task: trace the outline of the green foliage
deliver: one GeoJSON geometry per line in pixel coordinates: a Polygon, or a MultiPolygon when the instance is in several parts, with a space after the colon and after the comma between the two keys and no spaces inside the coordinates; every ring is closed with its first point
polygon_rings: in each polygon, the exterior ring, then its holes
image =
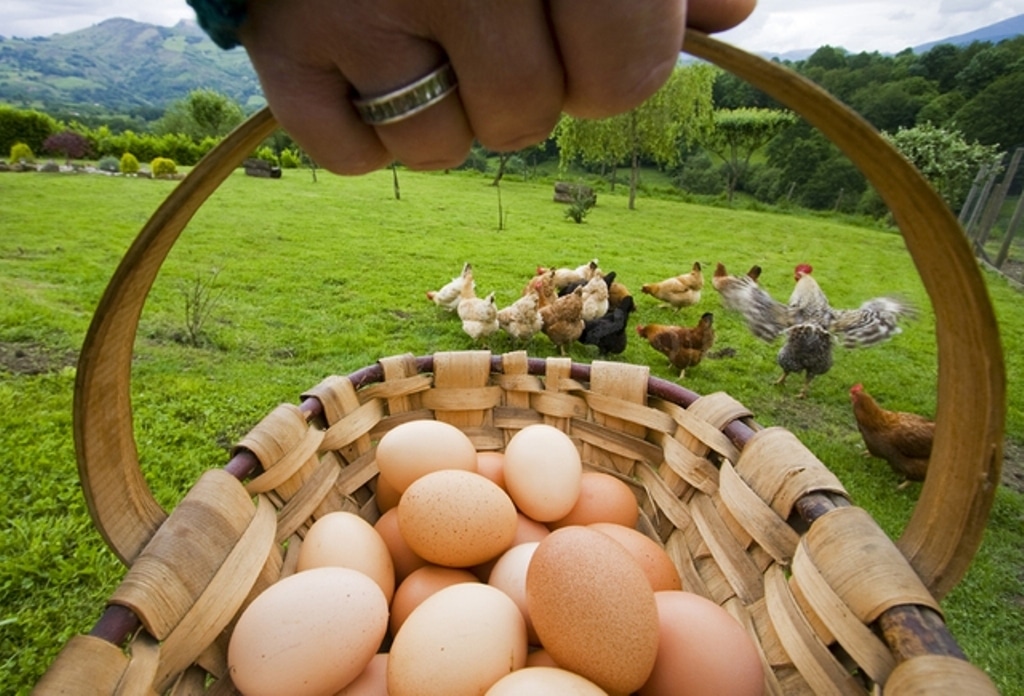
{"type": "Polygon", "coordinates": [[[11,146],[10,153],[10,162],[20,162],[31,163],[35,161],[35,157],[33,151],[27,144],[20,142],[16,142],[11,146]]]}
{"type": "Polygon", "coordinates": [[[213,90],[207,89],[193,90],[183,99],[173,102],[167,109],[164,115],[154,127],[156,134],[181,134],[194,141],[199,141],[207,137],[221,137],[225,135],[244,120],[244,114],[240,106],[230,98],[213,90]]]}
{"type": "Polygon", "coordinates": [[[124,152],[120,159],[120,169],[123,174],[138,174],[140,167],[139,159],[133,154],[129,152],[124,152]]]}
{"type": "Polygon", "coordinates": [[[297,151],[291,148],[287,148],[281,151],[280,161],[280,165],[282,168],[291,169],[299,168],[302,164],[301,154],[297,151]]]}
{"type": "Polygon", "coordinates": [[[273,166],[279,166],[278,158],[270,147],[266,146],[262,146],[255,151],[255,158],[266,162],[273,166]]]}
{"type": "Polygon", "coordinates": [[[699,139],[703,146],[723,160],[727,176],[727,191],[730,202],[736,189],[749,167],[752,155],[762,148],[786,128],[796,122],[796,116],[790,112],[773,109],[751,108],[723,109],[715,111],[713,128],[699,139]]]}
{"type": "Polygon", "coordinates": [[[972,99],[959,109],[951,120],[962,129],[965,136],[980,143],[1009,149],[1024,143],[1024,109],[1006,107],[1024,93],[1024,59],[1020,70],[1000,77],[985,87],[972,99]]]}
{"type": "Polygon", "coordinates": [[[97,164],[97,168],[103,171],[114,173],[120,172],[121,168],[118,158],[110,156],[107,156],[100,159],[97,164]]]}
{"type": "Polygon", "coordinates": [[[580,184],[571,186],[570,191],[570,201],[564,216],[577,224],[582,224],[589,213],[596,203],[596,198],[593,192],[589,187],[580,184]]]}
{"type": "Polygon", "coordinates": [[[995,163],[998,154],[997,147],[968,142],[960,132],[939,128],[930,124],[909,128],[904,128],[886,136],[921,172],[944,198],[953,210],[957,210],[964,202],[976,175],[982,165],[995,163]]]}
{"type": "Polygon", "coordinates": [[[175,175],[177,172],[177,168],[175,162],[169,158],[157,157],[151,161],[150,166],[151,173],[154,177],[171,176],[175,175]]]}
{"type": "Polygon", "coordinates": [[[59,130],[59,125],[51,116],[32,110],[23,110],[0,104],[0,152],[7,151],[17,143],[25,143],[33,152],[42,151],[44,141],[51,135],[59,130]]]}

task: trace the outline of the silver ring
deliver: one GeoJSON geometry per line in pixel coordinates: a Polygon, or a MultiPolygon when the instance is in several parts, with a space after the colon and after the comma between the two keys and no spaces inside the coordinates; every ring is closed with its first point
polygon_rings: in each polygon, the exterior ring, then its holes
{"type": "Polygon", "coordinates": [[[375,126],[394,123],[408,118],[426,109],[440,101],[457,88],[458,83],[453,69],[450,63],[446,63],[412,83],[387,93],[371,97],[356,97],[352,102],[365,123],[375,126]]]}

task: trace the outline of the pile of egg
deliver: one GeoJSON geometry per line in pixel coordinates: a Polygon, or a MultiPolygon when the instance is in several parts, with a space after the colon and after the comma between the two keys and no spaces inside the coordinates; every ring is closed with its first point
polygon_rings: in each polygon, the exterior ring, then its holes
{"type": "Polygon", "coordinates": [[[763,693],[764,675],[759,651],[740,623],[712,601],[683,590],[677,570],[662,546],[637,530],[638,502],[629,485],[609,474],[584,470],[573,440],[553,426],[538,424],[521,429],[502,452],[477,452],[466,434],[440,421],[420,420],[400,424],[382,437],[377,448],[377,501],[382,513],[375,525],[350,512],[332,512],[315,520],[301,543],[296,571],[267,588],[242,612],[229,642],[228,661],[233,684],[246,696],[290,694],[296,696],[556,695],[754,695],[763,693]]]}

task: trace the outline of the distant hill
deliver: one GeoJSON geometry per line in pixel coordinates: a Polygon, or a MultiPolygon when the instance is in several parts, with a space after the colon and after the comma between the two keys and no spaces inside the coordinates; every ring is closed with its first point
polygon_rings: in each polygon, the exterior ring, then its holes
{"type": "Polygon", "coordinates": [[[172,27],[163,27],[115,18],[75,32],[28,39],[0,37],[0,102],[26,107],[98,104],[113,110],[129,110],[135,107],[162,107],[186,96],[192,89],[209,88],[230,96],[248,108],[258,106],[264,102],[257,78],[243,49],[224,51],[216,46],[194,22],[183,21],[172,27]]]}
{"type": "Polygon", "coordinates": [[[995,43],[1024,34],[1024,14],[972,31],[914,47],[915,52],[922,53],[939,44],[953,44],[959,46],[964,46],[976,42],[986,42],[995,43]]]}

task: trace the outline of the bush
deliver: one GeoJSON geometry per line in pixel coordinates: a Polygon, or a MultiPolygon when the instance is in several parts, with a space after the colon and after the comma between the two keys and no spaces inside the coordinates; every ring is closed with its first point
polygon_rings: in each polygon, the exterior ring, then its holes
{"type": "Polygon", "coordinates": [[[106,156],[99,160],[97,164],[97,168],[102,171],[116,173],[120,171],[120,163],[116,157],[106,156]]]}
{"type": "Polygon", "coordinates": [[[150,166],[151,172],[154,177],[169,176],[174,176],[177,172],[176,165],[174,161],[170,159],[162,157],[157,157],[151,161],[150,166]]]}
{"type": "Polygon", "coordinates": [[[24,143],[18,142],[11,147],[10,154],[10,162],[15,163],[23,161],[27,163],[32,163],[36,160],[30,147],[24,143]]]}
{"type": "Polygon", "coordinates": [[[120,169],[123,174],[138,174],[140,167],[139,162],[136,156],[129,152],[125,152],[120,159],[120,169]]]}
{"type": "Polygon", "coordinates": [[[278,159],[271,148],[267,146],[262,146],[256,150],[255,157],[270,164],[273,167],[280,166],[278,159]]]}
{"type": "Polygon", "coordinates": [[[284,149],[281,153],[280,160],[282,169],[283,168],[295,169],[301,166],[301,156],[296,152],[291,149],[284,149]]]}

